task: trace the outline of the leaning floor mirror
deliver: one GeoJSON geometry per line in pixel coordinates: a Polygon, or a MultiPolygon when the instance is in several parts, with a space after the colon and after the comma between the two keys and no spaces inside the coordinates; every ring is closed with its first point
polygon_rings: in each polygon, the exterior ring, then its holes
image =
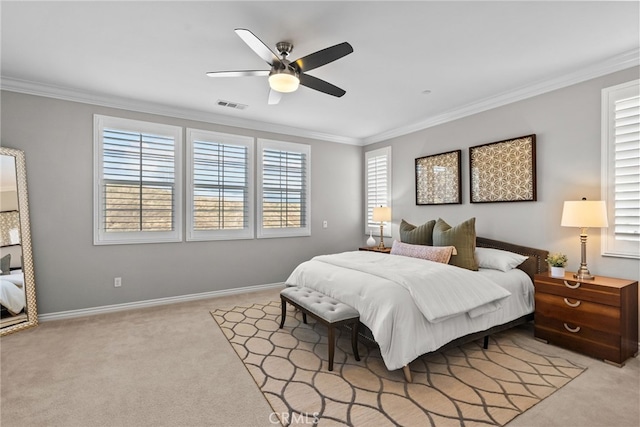
{"type": "Polygon", "coordinates": [[[23,151],[4,147],[0,147],[0,287],[0,335],[4,335],[35,326],[38,322],[37,313],[34,270],[32,252],[25,157],[23,151]]]}

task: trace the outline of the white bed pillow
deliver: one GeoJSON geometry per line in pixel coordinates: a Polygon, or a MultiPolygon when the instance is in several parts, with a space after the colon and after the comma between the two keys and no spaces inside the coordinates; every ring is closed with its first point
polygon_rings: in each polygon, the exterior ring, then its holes
{"type": "Polygon", "coordinates": [[[475,256],[480,268],[484,268],[498,270],[506,272],[515,268],[529,258],[512,252],[495,249],[477,247],[475,250],[475,256]]]}
{"type": "Polygon", "coordinates": [[[394,240],[390,254],[424,259],[445,264],[449,262],[451,255],[456,253],[455,247],[451,246],[446,246],[438,247],[422,245],[416,245],[404,243],[394,240]]]}

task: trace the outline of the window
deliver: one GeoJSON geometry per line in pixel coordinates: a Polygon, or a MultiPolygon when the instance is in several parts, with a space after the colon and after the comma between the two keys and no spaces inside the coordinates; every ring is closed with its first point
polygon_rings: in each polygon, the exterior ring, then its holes
{"type": "Polygon", "coordinates": [[[212,240],[253,238],[253,138],[249,137],[188,129],[187,136],[187,240],[212,240]]]}
{"type": "MultiPolygon", "coordinates": [[[[371,151],[365,153],[365,189],[366,193],[365,197],[366,203],[365,234],[369,234],[371,229],[375,230],[379,229],[380,223],[373,221],[373,208],[380,206],[387,206],[391,207],[391,147],[385,147],[383,148],[371,151]]],[[[391,237],[391,227],[385,222],[384,232],[384,236],[391,237]]]]}
{"type": "Polygon", "coordinates": [[[259,220],[258,231],[258,238],[300,236],[307,236],[311,235],[310,218],[310,146],[306,145],[259,139],[258,143],[259,159],[259,173],[258,216],[259,220]]]}
{"type": "Polygon", "coordinates": [[[94,244],[110,244],[172,242],[181,241],[181,199],[181,174],[182,128],[173,126],[95,115],[94,120],[94,244]]]}
{"type": "Polygon", "coordinates": [[[602,90],[602,197],[607,203],[609,227],[602,229],[602,255],[636,258],[640,258],[640,80],[629,82],[602,90]]]}

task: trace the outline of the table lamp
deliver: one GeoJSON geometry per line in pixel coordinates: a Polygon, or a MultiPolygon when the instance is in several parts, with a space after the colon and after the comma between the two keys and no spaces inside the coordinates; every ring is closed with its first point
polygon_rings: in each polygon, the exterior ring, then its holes
{"type": "Polygon", "coordinates": [[[583,280],[592,280],[595,278],[590,273],[587,267],[586,256],[587,228],[592,227],[608,227],[607,214],[606,205],[604,201],[588,201],[584,198],[579,201],[565,201],[564,204],[561,222],[561,226],[568,227],[579,227],[581,230],[580,238],[581,244],[581,262],[580,267],[574,277],[583,280]]]}
{"type": "Polygon", "coordinates": [[[372,220],[375,222],[380,222],[380,242],[378,246],[379,249],[383,249],[385,248],[383,240],[383,223],[387,221],[391,221],[391,207],[385,207],[381,206],[379,207],[374,207],[373,209],[372,220]]]}

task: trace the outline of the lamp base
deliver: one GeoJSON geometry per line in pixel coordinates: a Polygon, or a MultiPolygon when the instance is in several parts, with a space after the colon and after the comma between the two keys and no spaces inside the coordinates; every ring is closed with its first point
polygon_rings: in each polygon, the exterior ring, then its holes
{"type": "Polygon", "coordinates": [[[586,228],[582,228],[580,237],[581,245],[581,260],[580,267],[576,273],[574,274],[574,278],[581,280],[592,280],[596,277],[592,276],[587,266],[586,257],[586,245],[587,239],[586,228]]]}
{"type": "Polygon", "coordinates": [[[385,247],[383,237],[383,224],[381,221],[380,228],[380,241],[378,247],[378,249],[382,250],[386,248],[385,247]]]}
{"type": "Polygon", "coordinates": [[[582,263],[580,267],[577,272],[572,276],[575,278],[581,280],[591,280],[595,279],[595,276],[591,275],[591,274],[585,263],[582,263]]]}
{"type": "Polygon", "coordinates": [[[577,273],[572,276],[575,278],[581,280],[594,280],[595,278],[595,276],[588,274],[583,274],[577,273]]]}

